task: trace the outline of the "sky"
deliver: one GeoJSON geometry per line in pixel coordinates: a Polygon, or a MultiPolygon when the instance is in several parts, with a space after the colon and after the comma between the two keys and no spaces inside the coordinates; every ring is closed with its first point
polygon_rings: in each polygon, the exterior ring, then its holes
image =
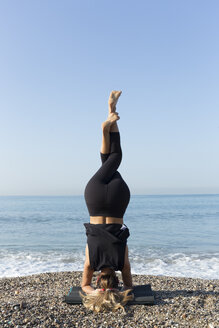
{"type": "Polygon", "coordinates": [[[123,90],[117,106],[120,117],[119,125],[123,152],[123,159],[119,171],[129,186],[132,194],[168,194],[219,193],[219,99],[218,95],[219,77],[219,1],[187,0],[182,1],[168,0],[111,1],[95,0],[80,1],[58,0],[1,0],[0,5],[0,144],[0,195],[82,195],[87,182],[100,166],[101,124],[107,117],[107,102],[111,90],[123,90]]]}

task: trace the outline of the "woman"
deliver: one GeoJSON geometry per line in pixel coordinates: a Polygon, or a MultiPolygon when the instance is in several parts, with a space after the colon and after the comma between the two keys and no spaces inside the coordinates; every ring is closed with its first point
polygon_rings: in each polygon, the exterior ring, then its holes
{"type": "Polygon", "coordinates": [[[122,91],[112,91],[109,98],[109,114],[107,119],[102,125],[102,138],[101,155],[102,165],[88,183],[85,189],[85,199],[90,216],[90,224],[85,224],[87,239],[84,268],[81,286],[86,295],[81,295],[85,306],[97,312],[107,310],[115,310],[120,307],[124,310],[123,306],[134,296],[128,295],[132,287],[132,281],[130,265],[128,255],[127,239],[129,235],[129,230],[123,223],[123,217],[130,199],[130,192],[127,185],[117,170],[120,164],[122,157],[122,153],[120,143],[120,136],[117,123],[119,117],[116,111],[116,104],[122,91]],[[123,285],[123,292],[118,291],[118,279],[115,272],[119,270],[122,272],[123,285]],[[97,289],[94,289],[91,285],[92,276],[94,271],[102,271],[97,279],[97,289]]]}

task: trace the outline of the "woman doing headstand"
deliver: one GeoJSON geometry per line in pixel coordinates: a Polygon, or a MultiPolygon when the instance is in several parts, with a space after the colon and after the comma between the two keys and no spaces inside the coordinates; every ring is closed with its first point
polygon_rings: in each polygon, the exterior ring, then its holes
{"type": "Polygon", "coordinates": [[[130,192],[127,185],[117,170],[121,162],[122,156],[120,141],[120,135],[117,123],[120,117],[116,111],[116,104],[122,91],[112,91],[109,98],[109,114],[107,120],[102,125],[102,138],[101,155],[102,165],[100,168],[89,181],[85,189],[85,199],[90,216],[90,224],[84,224],[86,229],[87,239],[84,268],[81,286],[83,291],[88,295],[81,295],[85,306],[97,312],[107,310],[115,310],[128,302],[133,296],[128,294],[132,286],[132,281],[130,265],[128,255],[127,239],[129,235],[129,230],[123,223],[123,217],[130,199],[130,192]],[[119,292],[118,287],[118,279],[115,272],[119,270],[122,272],[123,286],[123,292],[119,292]],[[92,276],[94,271],[102,271],[97,279],[97,289],[94,289],[91,285],[92,276]]]}

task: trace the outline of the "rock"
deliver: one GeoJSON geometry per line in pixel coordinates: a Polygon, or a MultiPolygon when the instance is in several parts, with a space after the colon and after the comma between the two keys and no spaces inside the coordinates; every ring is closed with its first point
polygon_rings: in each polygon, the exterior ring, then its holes
{"type": "Polygon", "coordinates": [[[21,301],[20,305],[20,309],[24,309],[27,308],[27,303],[25,301],[21,301]]]}
{"type": "Polygon", "coordinates": [[[20,310],[20,304],[15,304],[14,306],[13,304],[13,309],[16,310],[20,310]]]}
{"type": "Polygon", "coordinates": [[[215,324],[209,323],[208,326],[208,328],[214,328],[217,327],[213,325],[215,324]]]}

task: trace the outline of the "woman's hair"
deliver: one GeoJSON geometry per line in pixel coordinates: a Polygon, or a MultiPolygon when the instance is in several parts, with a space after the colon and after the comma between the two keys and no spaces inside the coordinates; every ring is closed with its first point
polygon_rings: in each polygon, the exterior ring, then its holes
{"type": "Polygon", "coordinates": [[[80,294],[82,298],[83,303],[85,307],[97,313],[107,311],[115,311],[120,308],[125,312],[124,306],[128,301],[133,299],[133,294],[128,295],[131,291],[131,289],[121,292],[117,289],[119,282],[114,270],[112,270],[108,273],[101,273],[97,278],[97,288],[101,289],[101,291],[97,293],[93,293],[85,295],[81,293],[80,294]]]}

